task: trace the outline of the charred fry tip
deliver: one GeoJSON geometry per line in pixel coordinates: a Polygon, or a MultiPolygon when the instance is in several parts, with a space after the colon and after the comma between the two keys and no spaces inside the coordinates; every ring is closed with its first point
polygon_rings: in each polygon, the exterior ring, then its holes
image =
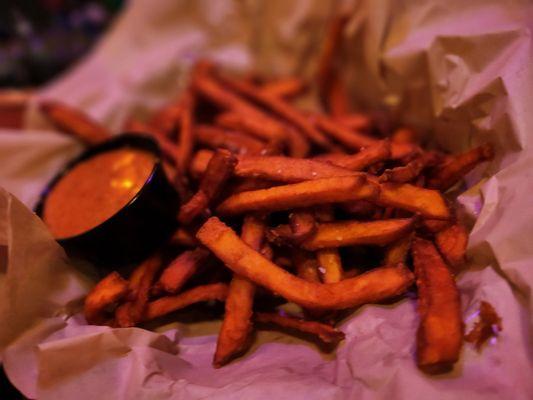
{"type": "Polygon", "coordinates": [[[162,297],[156,300],[149,302],[141,321],[146,321],[157,318],[170,313],[184,308],[196,303],[212,300],[223,301],[226,299],[228,291],[228,285],[223,283],[212,283],[214,284],[209,284],[198,286],[176,295],[162,297]]]}

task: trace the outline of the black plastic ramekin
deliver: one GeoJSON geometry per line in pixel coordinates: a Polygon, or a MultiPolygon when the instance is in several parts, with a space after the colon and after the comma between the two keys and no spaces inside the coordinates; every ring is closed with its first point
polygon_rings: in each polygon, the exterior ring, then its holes
{"type": "Polygon", "coordinates": [[[156,160],[152,171],[141,189],[129,203],[108,219],[99,225],[81,234],[66,238],[58,239],[59,244],[64,248],[70,257],[85,259],[104,269],[111,268],[121,268],[140,261],[145,258],[170,237],[177,227],[176,215],[179,209],[179,196],[173,186],[168,180],[165,174],[162,163],[161,150],[155,141],[148,137],[133,133],[126,133],[90,149],[68,164],[66,168],[53,179],[42,193],[35,210],[36,214],[41,217],[48,194],[62,177],[70,172],[73,167],[79,163],[101,153],[121,148],[134,148],[150,152],[156,155],[156,160]]]}

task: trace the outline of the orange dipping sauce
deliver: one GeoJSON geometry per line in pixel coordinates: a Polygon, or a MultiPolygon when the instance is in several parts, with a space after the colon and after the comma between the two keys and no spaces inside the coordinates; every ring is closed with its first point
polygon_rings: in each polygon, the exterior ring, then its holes
{"type": "Polygon", "coordinates": [[[156,160],[156,156],[149,152],[137,149],[124,148],[101,153],[78,164],[69,172],[58,181],[49,194],[44,205],[43,219],[55,238],[61,239],[79,235],[99,225],[114,215],[131,201],[138,193],[152,173],[156,160]]]}

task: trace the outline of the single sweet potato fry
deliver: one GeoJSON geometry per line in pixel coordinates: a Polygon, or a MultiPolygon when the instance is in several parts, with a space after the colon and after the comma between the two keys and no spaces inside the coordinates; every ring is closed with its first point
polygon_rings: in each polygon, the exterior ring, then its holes
{"type": "Polygon", "coordinates": [[[265,240],[265,234],[266,230],[265,217],[259,214],[248,214],[244,219],[241,235],[241,239],[245,243],[252,248],[257,251],[262,251],[266,245],[265,240]]]}
{"type": "Polygon", "coordinates": [[[388,182],[405,183],[418,180],[417,179],[425,168],[437,165],[441,158],[440,153],[433,151],[426,151],[418,155],[406,164],[405,165],[385,170],[379,178],[380,182],[388,182]]]}
{"type": "MultiPolygon", "coordinates": [[[[319,270],[321,273],[323,283],[332,283],[340,281],[343,277],[344,273],[339,252],[337,248],[331,248],[327,249],[317,250],[316,255],[319,266],[319,270]]],[[[324,206],[315,211],[316,220],[323,223],[328,222],[332,222],[334,218],[332,207],[324,206]]]]}
{"type": "Polygon", "coordinates": [[[181,205],[178,216],[178,221],[185,225],[189,225],[196,219],[201,216],[206,217],[210,216],[211,212],[208,207],[209,200],[206,193],[201,190],[199,190],[185,203],[181,205]]]}
{"type": "Polygon", "coordinates": [[[131,317],[132,303],[133,302],[129,301],[119,305],[115,310],[114,315],[114,319],[112,319],[112,326],[119,327],[131,327],[135,325],[135,323],[131,317]]]}
{"type": "MultiPolygon", "coordinates": [[[[240,353],[246,348],[252,328],[252,323],[251,319],[253,311],[253,303],[255,291],[255,284],[247,279],[235,273],[230,284],[228,294],[225,305],[225,313],[222,325],[218,336],[217,347],[213,361],[213,365],[218,368],[225,364],[231,359],[240,353]]],[[[245,219],[242,230],[241,236],[243,241],[252,248],[257,251],[262,249],[265,231],[265,224],[263,218],[252,215],[248,215],[245,219]]]]}
{"type": "Polygon", "coordinates": [[[255,313],[254,318],[257,323],[268,324],[273,324],[283,328],[287,328],[314,335],[326,344],[336,345],[345,337],[344,333],[327,324],[314,321],[310,321],[290,316],[285,314],[275,313],[255,313]]]}
{"type": "MultiPolygon", "coordinates": [[[[292,266],[294,267],[296,276],[308,282],[321,283],[320,275],[316,258],[314,254],[310,252],[302,250],[298,248],[293,248],[291,256],[292,266]]],[[[328,311],[320,309],[304,308],[305,315],[315,319],[322,319],[328,311]]]]}
{"type": "Polygon", "coordinates": [[[319,270],[321,273],[323,283],[332,283],[340,281],[342,278],[344,273],[341,260],[338,249],[334,248],[327,249],[323,249],[316,252],[317,259],[319,266],[319,270]]]}
{"type": "Polygon", "coordinates": [[[278,97],[286,99],[291,99],[298,96],[304,92],[308,86],[305,81],[297,77],[287,77],[289,78],[275,80],[273,81],[267,82],[261,85],[260,90],[263,94],[271,96],[278,97]]]}
{"type": "Polygon", "coordinates": [[[274,187],[267,189],[239,193],[229,197],[217,207],[217,211],[224,215],[234,215],[246,213],[250,211],[277,211],[324,204],[343,202],[353,200],[374,198],[378,195],[376,186],[365,182],[364,177],[358,176],[322,179],[274,187]]]}
{"type": "Polygon", "coordinates": [[[328,95],[329,112],[336,117],[346,115],[351,111],[351,103],[348,88],[341,78],[340,72],[332,77],[328,95]]]}
{"type": "Polygon", "coordinates": [[[290,223],[287,225],[280,225],[267,231],[267,237],[269,241],[278,245],[298,245],[303,241],[315,233],[316,229],[316,223],[313,214],[307,210],[299,210],[292,212],[289,216],[290,223]]]}
{"type": "Polygon", "coordinates": [[[245,133],[249,135],[267,142],[259,154],[266,155],[279,154],[285,145],[288,149],[290,155],[294,157],[305,157],[310,150],[310,146],[306,139],[294,128],[280,121],[276,121],[280,131],[278,135],[273,135],[269,132],[265,133],[260,121],[242,113],[229,111],[219,114],[214,121],[217,125],[223,128],[245,133]]]}
{"type": "Polygon", "coordinates": [[[177,143],[178,150],[177,151],[177,157],[176,161],[181,171],[185,171],[189,164],[193,149],[195,140],[194,129],[194,112],[196,100],[191,90],[188,90],[183,96],[182,102],[183,108],[179,121],[179,133],[177,143]]]}
{"type": "Polygon", "coordinates": [[[265,189],[276,186],[275,182],[268,181],[260,179],[250,178],[244,178],[242,179],[237,179],[229,186],[228,193],[235,194],[243,192],[250,191],[265,189]]]}
{"type": "Polygon", "coordinates": [[[319,273],[318,268],[318,264],[316,259],[312,253],[304,251],[300,249],[292,249],[292,264],[295,268],[296,275],[300,278],[306,281],[319,283],[321,282],[319,273]]]}
{"type": "Polygon", "coordinates": [[[89,324],[102,324],[107,318],[104,314],[106,308],[124,298],[128,293],[128,282],[120,276],[118,272],[113,271],[94,286],[85,299],[84,310],[84,314],[86,319],[89,324]]]}
{"type": "Polygon", "coordinates": [[[187,176],[185,172],[183,171],[176,165],[175,170],[174,180],[171,182],[179,194],[181,201],[184,202],[188,200],[191,196],[191,191],[189,185],[189,181],[187,176]]]}
{"type": "Polygon", "coordinates": [[[391,136],[391,140],[396,143],[417,143],[418,141],[418,137],[415,131],[409,128],[399,128],[394,131],[391,136]]]}
{"type": "Polygon", "coordinates": [[[414,234],[412,233],[390,244],[385,251],[385,255],[383,265],[395,265],[399,263],[405,263],[410,250],[414,234]]]}
{"type": "Polygon", "coordinates": [[[182,224],[188,224],[205,212],[208,207],[220,192],[228,180],[232,175],[236,162],[236,158],[227,150],[220,149],[215,152],[213,157],[209,161],[206,171],[201,180],[199,189],[191,199],[180,207],[178,219],[182,224]]]}
{"type": "Polygon", "coordinates": [[[343,279],[348,279],[356,277],[362,274],[362,270],[358,268],[353,268],[344,272],[342,280],[343,279]]]}
{"type": "MultiPolygon", "coordinates": [[[[358,175],[353,171],[317,160],[295,158],[280,156],[239,156],[237,165],[235,169],[235,175],[240,177],[249,178],[256,178],[279,182],[293,183],[317,179],[358,175]]],[[[193,159],[191,167],[191,173],[195,176],[201,176],[205,171],[208,162],[213,153],[206,150],[201,150],[196,153],[193,159]]]]}
{"type": "MultiPolygon", "coordinates": [[[[316,114],[311,117],[317,127],[324,132],[334,138],[341,143],[348,149],[355,150],[361,150],[364,148],[374,145],[380,140],[349,129],[328,116],[316,114]]],[[[390,158],[394,160],[399,160],[418,153],[421,151],[418,145],[409,143],[402,143],[390,142],[390,158]]]]}
{"type": "Polygon", "coordinates": [[[213,199],[220,191],[227,180],[233,173],[237,160],[229,151],[222,149],[215,151],[214,155],[209,162],[206,171],[200,183],[200,190],[204,192],[209,200],[213,199]]]}
{"type": "Polygon", "coordinates": [[[379,178],[379,182],[386,182],[407,183],[412,181],[416,179],[425,167],[425,162],[419,158],[412,161],[405,165],[385,170],[379,178]]]}
{"type": "Polygon", "coordinates": [[[307,139],[299,132],[291,126],[286,126],[286,133],[287,137],[286,142],[287,149],[289,156],[296,158],[303,158],[307,156],[310,151],[310,145],[307,139]]]}
{"type": "Polygon", "coordinates": [[[428,187],[438,189],[444,191],[450,188],[462,178],[466,174],[472,170],[475,166],[484,161],[491,160],[494,156],[494,151],[492,145],[486,144],[451,158],[440,166],[436,167],[430,177],[428,183],[428,187]]]}
{"type": "Polygon", "coordinates": [[[403,160],[407,158],[414,157],[422,152],[421,148],[417,144],[407,143],[403,143],[391,142],[390,144],[391,150],[391,154],[390,158],[393,160],[403,160]]]}
{"type": "MultiPolygon", "coordinates": [[[[439,191],[418,187],[410,184],[390,183],[384,183],[380,185],[380,190],[378,198],[376,201],[379,205],[386,207],[393,207],[410,211],[415,213],[419,213],[423,216],[428,218],[445,220],[450,218],[450,212],[443,197],[439,191]]],[[[375,182],[377,179],[369,175],[367,179],[375,182]]]]}
{"type": "Polygon", "coordinates": [[[441,220],[426,218],[422,218],[420,222],[420,226],[422,227],[425,232],[432,233],[436,233],[441,231],[445,229],[451,225],[452,224],[452,220],[441,220]]]}
{"type": "Polygon", "coordinates": [[[102,142],[110,138],[111,134],[107,129],[84,113],[80,110],[60,102],[48,100],[39,102],[39,109],[55,127],[61,131],[71,135],[79,139],[89,145],[94,145],[102,142]]]}
{"type": "Polygon", "coordinates": [[[449,265],[454,268],[458,268],[465,262],[467,243],[468,245],[468,233],[464,226],[460,224],[454,224],[445,229],[438,232],[435,236],[435,240],[440,252],[449,265]]]}
{"type": "Polygon", "coordinates": [[[373,164],[388,159],[391,153],[390,144],[388,140],[382,140],[363,149],[357,153],[352,155],[337,153],[320,155],[314,158],[320,161],[326,161],[338,166],[344,168],[354,171],[361,171],[373,164]]]}
{"type": "Polygon", "coordinates": [[[308,180],[356,175],[357,173],[328,163],[309,159],[294,158],[279,156],[241,156],[235,170],[235,175],[241,177],[259,178],[273,181],[291,183],[300,182],[308,180]]]}
{"type": "Polygon", "coordinates": [[[314,250],[355,245],[385,245],[397,240],[413,229],[414,225],[414,219],[409,218],[405,219],[396,219],[372,221],[346,221],[326,223],[319,223],[316,234],[302,243],[302,247],[308,250],[314,250]]]}
{"type": "Polygon", "coordinates": [[[226,364],[232,359],[244,351],[247,347],[250,334],[253,328],[251,321],[253,310],[253,302],[255,291],[255,284],[247,279],[235,274],[230,282],[228,293],[226,300],[224,317],[217,341],[217,346],[213,360],[213,367],[219,368],[226,364]]]}
{"type": "Polygon", "coordinates": [[[162,262],[160,254],[156,253],[140,264],[132,274],[133,278],[130,281],[130,291],[136,296],[117,308],[115,315],[116,322],[119,327],[130,327],[135,325],[140,322],[144,313],[149,297],[150,289],[156,274],[160,268],[162,262]]]}
{"type": "Polygon", "coordinates": [[[413,282],[413,275],[405,266],[401,265],[391,268],[379,268],[372,270],[357,277],[330,284],[323,284],[305,281],[293,275],[279,267],[248,246],[228,227],[217,218],[213,216],[201,227],[196,237],[233,271],[303,307],[315,309],[342,309],[360,306],[367,303],[378,302],[402,294],[413,282]]]}
{"type": "Polygon", "coordinates": [[[341,125],[349,129],[361,132],[362,131],[368,131],[371,127],[372,123],[371,119],[368,115],[360,113],[351,113],[345,115],[335,116],[335,121],[341,125]]]}
{"type": "Polygon", "coordinates": [[[178,293],[184,285],[196,272],[207,259],[209,256],[209,252],[201,248],[197,248],[194,250],[184,252],[171,262],[163,271],[158,281],[155,286],[159,289],[171,294],[178,293]]]}
{"type": "Polygon", "coordinates": [[[265,147],[265,143],[248,135],[233,131],[228,130],[214,126],[206,125],[199,125],[195,127],[195,132],[197,143],[215,150],[219,148],[224,148],[236,154],[260,154],[265,147]]]}
{"type": "Polygon", "coordinates": [[[195,287],[195,288],[189,290],[173,296],[166,296],[148,303],[145,311],[143,320],[146,321],[153,319],[184,308],[192,304],[214,300],[223,301],[225,300],[228,292],[228,285],[221,283],[215,283],[195,287]]]}
{"type": "Polygon", "coordinates": [[[131,132],[136,133],[147,134],[150,136],[155,137],[159,135],[163,136],[164,132],[137,119],[132,117],[127,119],[124,123],[122,129],[125,132],[131,132]]]}
{"type": "Polygon", "coordinates": [[[193,157],[191,163],[189,167],[189,171],[192,177],[199,179],[204,174],[211,159],[214,153],[212,150],[201,149],[196,152],[193,157]]]}
{"type": "Polygon", "coordinates": [[[420,323],[417,336],[417,362],[420,369],[429,374],[433,374],[446,372],[453,368],[454,363],[458,360],[462,345],[463,335],[463,325],[461,317],[460,297],[453,277],[434,245],[429,241],[418,238],[413,239],[412,251],[418,292],[418,311],[420,315],[420,323]]]}
{"type": "Polygon", "coordinates": [[[350,150],[359,150],[362,148],[370,146],[376,143],[377,139],[373,138],[351,130],[345,127],[326,115],[316,114],[311,117],[311,118],[315,126],[350,150]]]}
{"type": "Polygon", "coordinates": [[[284,142],[288,139],[286,129],[283,124],[279,121],[271,119],[271,117],[257,117],[253,112],[247,111],[238,108],[232,111],[219,114],[215,120],[216,125],[228,129],[244,132],[263,140],[270,141],[280,141],[284,142]]]}
{"type": "Polygon", "coordinates": [[[332,143],[310,123],[303,114],[289,103],[275,96],[265,95],[253,85],[246,82],[237,80],[226,76],[219,76],[219,80],[230,89],[251,100],[261,105],[278,116],[282,118],[295,127],[310,140],[317,145],[328,150],[332,148],[332,143]]]}
{"type": "Polygon", "coordinates": [[[319,91],[319,95],[322,101],[324,108],[329,111],[329,94],[337,71],[338,63],[338,54],[341,48],[342,42],[342,36],[346,25],[349,19],[348,15],[342,14],[334,17],[329,24],[318,60],[316,76],[319,91]]]}

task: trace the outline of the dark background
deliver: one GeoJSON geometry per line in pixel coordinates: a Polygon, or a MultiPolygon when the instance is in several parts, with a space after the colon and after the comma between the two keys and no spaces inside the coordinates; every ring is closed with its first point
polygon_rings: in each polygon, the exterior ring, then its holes
{"type": "Polygon", "coordinates": [[[56,76],[81,56],[87,52],[111,22],[126,1],[120,0],[0,0],[0,88],[13,87],[23,88],[39,86],[56,76]]]}

